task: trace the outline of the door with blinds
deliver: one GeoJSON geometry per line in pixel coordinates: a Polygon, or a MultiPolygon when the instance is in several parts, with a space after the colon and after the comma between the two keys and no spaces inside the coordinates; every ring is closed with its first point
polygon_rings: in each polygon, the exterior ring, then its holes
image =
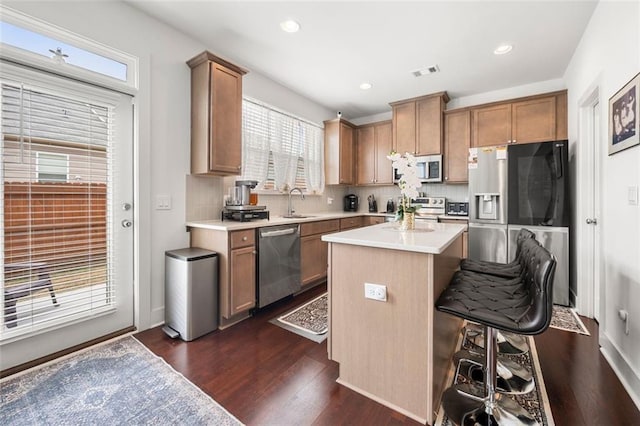
{"type": "Polygon", "coordinates": [[[0,220],[2,227],[0,238],[1,273],[0,369],[4,370],[133,326],[133,156],[133,103],[131,97],[29,69],[2,64],[1,81],[1,140],[2,162],[0,220]]]}

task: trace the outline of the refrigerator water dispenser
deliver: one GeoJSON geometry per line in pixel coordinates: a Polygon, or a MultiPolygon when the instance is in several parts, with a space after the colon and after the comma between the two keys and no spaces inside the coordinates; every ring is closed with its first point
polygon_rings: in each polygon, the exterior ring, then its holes
{"type": "Polygon", "coordinates": [[[498,214],[500,198],[498,193],[478,193],[480,194],[475,194],[475,198],[477,205],[476,207],[477,219],[486,220],[498,220],[498,214]]]}

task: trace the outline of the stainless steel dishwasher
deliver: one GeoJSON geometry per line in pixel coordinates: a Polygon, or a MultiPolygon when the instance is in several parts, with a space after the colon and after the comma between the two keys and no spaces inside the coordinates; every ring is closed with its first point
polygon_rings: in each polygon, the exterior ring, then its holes
{"type": "Polygon", "coordinates": [[[301,289],[300,268],[300,233],[299,224],[293,225],[282,225],[258,228],[256,232],[258,237],[258,281],[257,285],[258,307],[263,307],[296,292],[301,289]]]}

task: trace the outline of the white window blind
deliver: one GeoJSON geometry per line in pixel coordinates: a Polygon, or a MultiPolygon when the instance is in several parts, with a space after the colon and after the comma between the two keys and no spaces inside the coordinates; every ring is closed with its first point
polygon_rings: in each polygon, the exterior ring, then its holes
{"type": "Polygon", "coordinates": [[[324,189],[324,145],[322,128],[301,118],[296,117],[270,106],[248,98],[243,99],[243,179],[258,181],[258,189],[284,191],[297,187],[309,193],[322,193],[324,189]]]}
{"type": "Polygon", "coordinates": [[[110,285],[108,205],[111,160],[109,154],[113,124],[112,108],[78,99],[71,93],[63,93],[34,88],[18,82],[3,81],[1,96],[2,118],[2,168],[0,221],[2,225],[2,257],[3,265],[1,338],[8,338],[67,320],[89,316],[110,307],[115,301],[114,286],[110,285]]]}

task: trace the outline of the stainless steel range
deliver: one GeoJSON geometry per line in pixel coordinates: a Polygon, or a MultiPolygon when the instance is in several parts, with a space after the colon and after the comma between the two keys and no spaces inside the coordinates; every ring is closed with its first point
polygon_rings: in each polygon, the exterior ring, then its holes
{"type": "Polygon", "coordinates": [[[446,199],[443,197],[418,197],[412,201],[412,206],[416,206],[416,219],[432,221],[433,222],[437,222],[439,216],[444,215],[446,211],[446,199]]]}

